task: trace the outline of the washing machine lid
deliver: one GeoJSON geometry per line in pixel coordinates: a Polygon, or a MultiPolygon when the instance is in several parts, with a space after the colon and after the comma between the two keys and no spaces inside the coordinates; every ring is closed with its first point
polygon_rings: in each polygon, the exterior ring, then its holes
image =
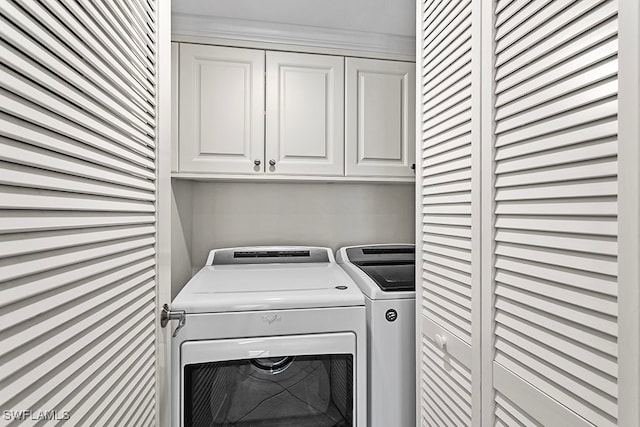
{"type": "Polygon", "coordinates": [[[401,298],[413,297],[415,289],[415,246],[411,244],[387,244],[385,245],[369,245],[346,247],[338,250],[338,261],[358,284],[364,293],[372,299],[401,298]],[[384,294],[394,294],[386,296],[384,294]]]}
{"type": "Polygon", "coordinates": [[[329,248],[305,247],[254,247],[228,248],[211,251],[207,263],[185,286],[172,303],[172,310],[184,310],[188,313],[207,313],[243,311],[359,306],[364,305],[364,297],[355,283],[337,264],[329,248]]]}

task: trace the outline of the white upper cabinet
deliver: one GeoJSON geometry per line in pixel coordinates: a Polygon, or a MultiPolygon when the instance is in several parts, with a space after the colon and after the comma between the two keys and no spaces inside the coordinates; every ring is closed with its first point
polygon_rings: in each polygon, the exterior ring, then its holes
{"type": "Polygon", "coordinates": [[[267,82],[266,125],[266,169],[268,173],[304,175],[344,175],[344,57],[269,51],[266,55],[267,82]]]}
{"type": "Polygon", "coordinates": [[[180,45],[179,89],[179,172],[254,173],[264,161],[264,51],[260,50],[186,44],[180,45]]]}
{"type": "Polygon", "coordinates": [[[414,87],[414,63],[397,61],[347,58],[341,56],[181,43],[175,43],[172,48],[174,93],[176,114],[172,168],[175,177],[213,179],[310,179],[412,182],[414,176],[414,87]]]}
{"type": "Polygon", "coordinates": [[[409,177],[414,175],[415,149],[415,67],[415,63],[355,58],[346,58],[346,176],[384,176],[409,177]]]}

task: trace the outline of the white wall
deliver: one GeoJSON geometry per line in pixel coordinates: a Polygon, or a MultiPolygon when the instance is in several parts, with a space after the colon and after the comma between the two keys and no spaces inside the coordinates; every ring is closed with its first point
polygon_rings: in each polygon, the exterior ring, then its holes
{"type": "Polygon", "coordinates": [[[310,183],[259,183],[195,182],[174,180],[174,190],[178,204],[174,208],[173,262],[184,267],[174,268],[173,295],[179,290],[190,276],[184,269],[185,262],[190,257],[193,273],[204,265],[209,249],[243,245],[295,244],[326,246],[336,249],[350,244],[408,242],[414,241],[414,186],[410,184],[310,183]]]}
{"type": "Polygon", "coordinates": [[[193,183],[190,181],[172,179],[171,235],[171,301],[175,297],[181,288],[192,275],[192,268],[191,264],[192,254],[192,233],[193,211],[193,183]]]}
{"type": "Polygon", "coordinates": [[[411,36],[415,36],[415,9],[413,0],[346,0],[272,0],[268,1],[242,0],[213,1],[197,0],[173,0],[172,5],[172,13],[177,14],[201,15],[285,24],[291,24],[377,33],[411,36]]]}

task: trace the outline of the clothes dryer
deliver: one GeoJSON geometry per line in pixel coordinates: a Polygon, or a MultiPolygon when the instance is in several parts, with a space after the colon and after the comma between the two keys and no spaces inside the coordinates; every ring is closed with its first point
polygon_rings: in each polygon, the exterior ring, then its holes
{"type": "Polygon", "coordinates": [[[370,245],[343,247],[337,252],[336,259],[361,289],[366,299],[368,363],[368,411],[369,427],[415,427],[415,390],[416,386],[415,353],[415,250],[414,244],[399,244],[397,245],[370,245]]]}
{"type": "Polygon", "coordinates": [[[366,329],[364,297],[352,280],[337,264],[330,249],[314,247],[244,247],[212,250],[205,265],[185,286],[172,302],[171,315],[181,317],[172,342],[172,426],[178,426],[366,426],[366,329]]]}

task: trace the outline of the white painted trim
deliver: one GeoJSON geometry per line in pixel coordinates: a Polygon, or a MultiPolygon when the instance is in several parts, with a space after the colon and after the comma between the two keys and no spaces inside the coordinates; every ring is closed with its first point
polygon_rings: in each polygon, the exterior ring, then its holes
{"type": "Polygon", "coordinates": [[[171,393],[170,358],[171,340],[169,328],[160,328],[159,315],[163,303],[170,303],[171,293],[171,156],[172,123],[171,56],[172,52],[171,41],[171,3],[159,1],[157,5],[157,92],[156,171],[156,232],[157,236],[156,251],[156,311],[155,315],[156,325],[156,412],[155,426],[169,427],[171,418],[171,393]]]}
{"type": "Polygon", "coordinates": [[[232,40],[259,43],[285,44],[289,46],[297,46],[300,51],[306,51],[305,47],[327,48],[382,55],[392,54],[407,56],[413,59],[415,41],[413,37],[398,35],[292,24],[275,23],[262,21],[176,13],[171,16],[174,40],[184,37],[198,37],[222,40],[232,40]]]}
{"type": "MultiPolygon", "coordinates": [[[[415,249],[416,253],[415,274],[415,290],[416,294],[415,303],[416,330],[415,344],[416,378],[415,382],[416,396],[416,426],[422,425],[422,363],[423,359],[422,350],[422,336],[423,332],[422,325],[422,274],[423,270],[422,263],[422,243],[423,239],[422,224],[422,190],[423,186],[422,165],[422,105],[423,101],[422,78],[422,61],[416,61],[415,68],[416,89],[415,104],[415,209],[415,249]]],[[[415,58],[422,58],[422,38],[423,0],[416,0],[416,27],[415,58]]]]}
{"type": "Polygon", "coordinates": [[[512,399],[513,403],[524,410],[529,416],[544,426],[581,427],[592,427],[592,424],[587,421],[549,396],[504,367],[496,363],[494,367],[494,374],[495,388],[512,399]]]}
{"type": "Polygon", "coordinates": [[[171,172],[175,172],[179,171],[179,149],[178,145],[179,135],[179,101],[179,77],[180,44],[171,42],[171,117],[172,121],[171,126],[171,144],[172,148],[171,157],[171,172]]]}
{"type": "Polygon", "coordinates": [[[484,64],[493,62],[486,60],[493,56],[483,55],[484,41],[482,37],[485,30],[483,16],[483,0],[473,0],[471,6],[471,65],[472,69],[471,94],[472,101],[471,112],[471,136],[472,164],[471,171],[472,175],[471,200],[471,283],[472,287],[471,308],[471,324],[472,330],[471,343],[472,361],[471,365],[472,381],[472,427],[478,427],[482,426],[482,414],[490,408],[484,406],[485,397],[482,393],[483,379],[482,351],[483,335],[483,296],[483,262],[485,255],[482,251],[485,242],[482,238],[485,201],[483,191],[483,152],[488,147],[483,147],[483,143],[490,142],[491,138],[485,139],[485,118],[484,109],[485,105],[483,96],[486,85],[483,80],[485,68],[484,64]]]}
{"type": "Polygon", "coordinates": [[[481,327],[482,333],[480,355],[482,368],[481,391],[481,426],[493,426],[495,421],[494,362],[494,328],[495,236],[495,173],[495,123],[494,119],[495,103],[495,69],[494,65],[495,37],[495,2],[486,2],[479,0],[482,4],[481,11],[481,30],[480,55],[481,61],[479,65],[481,84],[481,135],[482,143],[480,148],[481,160],[481,194],[477,196],[482,199],[481,216],[481,254],[482,261],[481,272],[481,327]]]}
{"type": "Polygon", "coordinates": [[[247,182],[325,182],[329,183],[333,182],[337,183],[342,182],[388,184],[410,184],[414,183],[414,177],[369,177],[322,176],[300,175],[273,175],[267,174],[245,175],[202,173],[172,173],[170,177],[178,179],[186,179],[198,181],[224,181],[247,182]]]}
{"type": "Polygon", "coordinates": [[[619,122],[618,183],[618,307],[619,311],[618,324],[619,337],[618,342],[618,385],[619,425],[625,427],[640,426],[640,344],[640,248],[640,71],[640,5],[637,0],[621,0],[619,4],[619,71],[618,118],[619,122]]]}

